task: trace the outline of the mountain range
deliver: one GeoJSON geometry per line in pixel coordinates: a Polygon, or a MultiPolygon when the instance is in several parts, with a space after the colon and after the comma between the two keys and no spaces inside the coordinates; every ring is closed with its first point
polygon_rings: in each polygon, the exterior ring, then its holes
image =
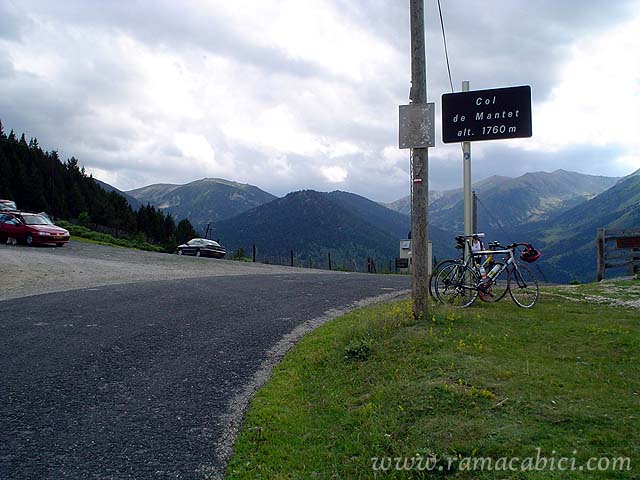
{"type": "MultiPolygon", "coordinates": [[[[398,255],[398,241],[407,236],[410,226],[408,198],[384,205],[352,193],[337,191],[326,193],[309,190],[292,192],[281,199],[254,186],[218,179],[203,179],[184,185],[162,184],[152,185],[124,193],[143,203],[149,203],[179,218],[188,218],[201,232],[208,223],[213,223],[213,235],[233,252],[241,248],[249,255],[253,245],[257,245],[259,258],[279,263],[288,262],[293,251],[295,264],[323,266],[327,264],[327,254],[331,253],[334,266],[361,270],[366,257],[373,257],[379,265],[385,265],[398,255]]],[[[544,280],[561,282],[573,280],[591,281],[595,274],[595,233],[599,227],[627,227],[640,225],[640,171],[623,178],[586,175],[562,170],[551,172],[532,172],[516,178],[493,176],[473,184],[478,197],[478,230],[487,232],[487,240],[499,239],[502,243],[528,241],[543,249],[543,258],[535,265],[544,280]]],[[[462,189],[430,192],[429,233],[437,259],[458,255],[452,237],[462,232],[462,189]]]]}
{"type": "MultiPolygon", "coordinates": [[[[243,249],[247,253],[256,245],[261,257],[276,262],[290,261],[290,255],[293,250],[296,264],[326,265],[331,254],[333,265],[350,270],[364,270],[366,258],[371,257],[379,266],[387,268],[390,260],[398,256],[400,239],[406,238],[410,228],[410,218],[363,197],[348,192],[336,191],[328,193],[307,190],[295,192],[245,212],[236,217],[219,222],[215,225],[214,236],[223,240],[231,250],[243,249]]],[[[445,255],[446,249],[439,249],[450,240],[449,233],[432,227],[430,233],[438,247],[436,254],[445,255]]]]}
{"type": "Polygon", "coordinates": [[[136,211],[144,204],[132,196],[106,183],[94,178],[94,181],[104,190],[108,192],[114,191],[124,197],[127,201],[133,210],[136,211]]]}
{"type": "MultiPolygon", "coordinates": [[[[524,224],[546,220],[594,197],[616,184],[618,177],[593,176],[562,170],[551,172],[536,172],[528,173],[516,178],[493,176],[473,184],[473,188],[479,198],[478,209],[478,220],[479,230],[495,235],[503,231],[519,230],[524,224]]],[[[435,191],[430,193],[429,212],[429,222],[439,227],[462,232],[464,228],[463,223],[463,192],[461,188],[447,191],[435,191]]],[[[403,213],[409,214],[410,204],[408,197],[386,205],[403,213]]]]}
{"type": "Polygon", "coordinates": [[[206,178],[183,185],[167,184],[156,184],[124,192],[143,204],[150,204],[157,207],[170,214],[177,219],[188,218],[197,230],[202,229],[208,224],[236,216],[245,211],[273,200],[277,197],[254,186],[216,178],[206,178]]]}
{"type": "MultiPolygon", "coordinates": [[[[605,227],[618,229],[640,227],[640,169],[634,173],[619,180],[616,184],[599,195],[538,224],[530,224],[523,232],[525,236],[538,239],[545,255],[540,265],[549,272],[552,280],[564,283],[572,280],[593,281],[595,276],[597,258],[595,241],[597,229],[605,227]]],[[[618,270],[614,273],[623,275],[628,272],[618,270]]]]}

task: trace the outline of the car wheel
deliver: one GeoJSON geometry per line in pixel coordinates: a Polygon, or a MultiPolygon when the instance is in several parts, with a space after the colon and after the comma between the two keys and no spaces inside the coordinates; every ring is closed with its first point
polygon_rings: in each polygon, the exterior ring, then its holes
{"type": "Polygon", "coordinates": [[[177,251],[177,255],[183,255],[183,253],[182,249],[178,249],[177,251]]]}
{"type": "Polygon", "coordinates": [[[200,250],[197,250],[196,253],[196,257],[200,257],[201,255],[201,254],[200,250]]]}
{"type": "Polygon", "coordinates": [[[27,245],[29,246],[33,246],[33,242],[34,240],[32,235],[28,233],[25,239],[27,245]]]}

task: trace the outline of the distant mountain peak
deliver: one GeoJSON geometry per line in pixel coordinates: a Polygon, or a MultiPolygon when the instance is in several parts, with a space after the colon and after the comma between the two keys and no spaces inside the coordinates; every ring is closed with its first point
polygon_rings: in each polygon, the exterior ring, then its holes
{"type": "Polygon", "coordinates": [[[204,178],[187,183],[186,185],[193,185],[216,184],[223,185],[240,188],[247,187],[252,187],[252,185],[237,182],[220,178],[205,177],[204,178]]]}
{"type": "Polygon", "coordinates": [[[219,178],[210,178],[206,177],[183,185],[158,184],[152,185],[127,192],[144,203],[149,203],[170,213],[177,219],[188,218],[196,228],[202,228],[209,223],[218,221],[235,216],[245,211],[273,200],[277,197],[254,186],[219,178]]]}

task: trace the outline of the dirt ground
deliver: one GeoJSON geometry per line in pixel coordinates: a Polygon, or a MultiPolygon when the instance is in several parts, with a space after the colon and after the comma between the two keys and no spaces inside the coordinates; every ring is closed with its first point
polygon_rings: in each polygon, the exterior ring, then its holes
{"type": "Polygon", "coordinates": [[[30,295],[102,286],[106,285],[200,277],[238,275],[270,275],[286,273],[318,273],[324,271],[205,258],[199,258],[149,252],[91,244],[77,241],[72,241],[64,247],[44,246],[34,247],[0,244],[0,300],[22,297],[30,295]]]}

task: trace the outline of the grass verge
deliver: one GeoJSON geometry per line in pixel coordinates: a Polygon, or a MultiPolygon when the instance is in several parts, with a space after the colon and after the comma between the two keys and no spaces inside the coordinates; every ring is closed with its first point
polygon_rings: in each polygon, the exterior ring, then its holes
{"type": "Polygon", "coordinates": [[[65,221],[57,221],[56,224],[61,227],[66,229],[70,232],[72,240],[79,240],[89,243],[127,248],[157,252],[166,252],[163,248],[149,243],[141,239],[135,240],[131,240],[120,238],[116,238],[111,235],[94,231],[86,227],[75,225],[65,221]]]}
{"type": "MultiPolygon", "coordinates": [[[[432,318],[412,321],[408,301],[358,310],[325,325],[304,338],[275,369],[272,379],[254,397],[226,473],[230,479],[387,478],[525,478],[529,479],[638,478],[640,461],[640,329],[638,309],[577,300],[561,295],[565,290],[546,288],[536,308],[522,311],[506,298],[498,304],[477,304],[468,310],[435,310],[432,318]],[[619,458],[623,471],[614,470],[612,464],[619,458]],[[586,470],[606,464],[610,467],[601,471],[586,470]],[[576,469],[559,471],[561,457],[563,467],[576,469]]],[[[629,283],[634,289],[640,282],[629,283]]]]}

